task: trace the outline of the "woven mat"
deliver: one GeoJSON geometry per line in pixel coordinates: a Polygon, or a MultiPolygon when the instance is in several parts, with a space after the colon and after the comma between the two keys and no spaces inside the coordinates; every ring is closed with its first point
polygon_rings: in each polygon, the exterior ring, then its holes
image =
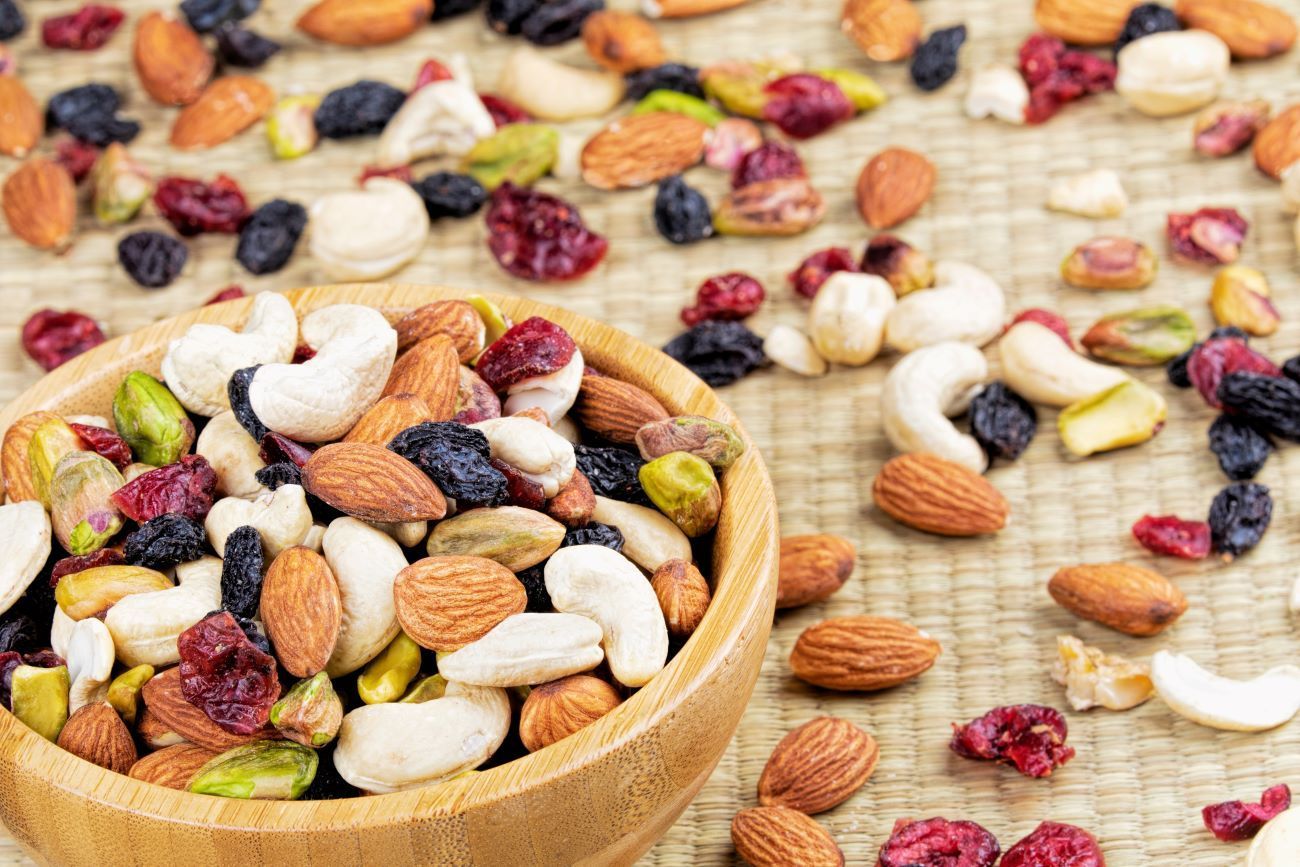
{"type": "MultiPolygon", "coordinates": [[[[1210,414],[1195,396],[1160,386],[1170,399],[1170,424],[1147,446],[1080,462],[1068,459],[1045,412],[1041,434],[1023,459],[989,474],[1013,505],[1012,525],[992,540],[944,541],[896,527],[872,507],[868,483],[889,452],[875,407],[887,361],[813,381],[778,371],[760,373],[724,392],[763,449],[777,487],[785,533],[828,531],[854,538],[862,552],[855,577],[829,603],[779,615],[762,678],[734,742],[707,787],[645,860],[646,865],[730,864],[729,821],[736,810],[754,804],[756,781],[773,745],[792,727],[820,713],[846,716],[878,737],[883,757],[871,782],[846,804],[822,817],[853,864],[871,864],[896,817],[940,815],[978,820],[1009,845],[1045,818],[1077,823],[1098,833],[1112,867],[1236,864],[1244,849],[1215,841],[1200,826],[1199,807],[1232,797],[1252,797],[1276,781],[1300,786],[1300,724],[1256,735],[1214,732],[1188,723],[1155,701],[1128,713],[1069,714],[1076,759],[1049,780],[1028,780],[1007,769],[957,758],[946,749],[950,723],[1010,702],[1065,703],[1048,673],[1057,633],[1072,632],[1111,651],[1143,658],[1161,647],[1178,650],[1229,676],[1246,677],[1295,658],[1300,646],[1285,608],[1300,537],[1300,448],[1274,455],[1261,477],[1278,495],[1273,526],[1263,546],[1234,566],[1161,561],[1192,603],[1175,629],[1159,639],[1133,640],[1074,618],[1052,603],[1043,586],[1055,567],[1085,561],[1146,560],[1127,535],[1130,523],[1145,512],[1201,515],[1223,479],[1204,443],[1210,414]],[[801,629],[826,616],[860,612],[907,618],[941,639],[945,652],[937,666],[915,683],[878,695],[831,694],[794,681],[784,660],[801,629]]],[[[612,242],[605,265],[575,286],[536,286],[507,279],[489,258],[478,219],[438,226],[427,250],[398,278],[526,294],[604,319],[658,345],[677,331],[676,312],[703,277],[740,268],[761,277],[773,297],[753,326],[803,322],[782,276],[808,252],[832,244],[860,245],[867,234],[853,206],[853,181],[865,157],[890,144],[928,153],[940,172],[934,199],[900,233],[935,256],[979,264],[1003,283],[1011,309],[1043,305],[1063,311],[1077,331],[1105,312],[1158,302],[1180,303],[1208,330],[1208,271],[1166,263],[1155,286],[1129,297],[1063,289],[1055,277],[1058,262],[1070,247],[1101,231],[1131,234],[1161,249],[1165,213],[1213,204],[1237,206],[1252,223],[1243,261],[1267,271],[1286,325],[1262,346],[1279,359],[1300,351],[1300,308],[1290,221],[1279,211],[1277,187],[1254,171],[1247,156],[1210,162],[1191,154],[1188,118],[1157,121],[1136,116],[1114,95],[1091,99],[1036,130],[967,121],[960,112],[961,82],[929,96],[912,89],[901,66],[872,69],[895,98],[888,105],[800,148],[830,205],[825,223],[804,237],[779,241],[730,239],[677,250],[652,233],[650,190],[611,194],[553,181],[612,242]],[[1099,224],[1042,209],[1051,180],[1096,166],[1119,169],[1133,203],[1124,218],[1099,224]]],[[[250,280],[232,260],[229,237],[202,237],[180,282],[154,293],[133,286],[113,261],[117,232],[86,226],[68,256],[42,256],[0,233],[0,334],[14,334],[28,312],[41,305],[74,306],[102,318],[116,335],[194,305],[233,281],[252,289],[277,289],[322,282],[305,254],[278,276],[250,280]]],[[[304,201],[351,185],[374,143],[328,144],[296,163],[272,164],[259,129],[206,154],[179,154],[164,145],[171,114],[143,98],[129,66],[129,30],[97,54],[36,52],[31,33],[16,45],[24,77],[38,97],[95,78],[129,92],[127,112],[146,122],[134,153],[158,174],[230,172],[256,202],[279,195],[304,201]]],[[[695,63],[790,49],[819,65],[870,66],[836,30],[838,3],[827,0],[756,0],[739,11],[660,27],[670,52],[695,63]]],[[[294,36],[264,74],[279,91],[332,88],[366,75],[406,87],[423,58],[465,51],[486,90],[509,46],[473,19],[431,28],[396,46],[364,51],[318,47],[294,36]]],[[[931,27],[965,21],[971,32],[963,67],[1010,59],[1032,26],[1029,0],[926,0],[921,9],[931,27]]],[[[1286,103],[1300,96],[1294,56],[1235,68],[1226,95],[1286,103]]],[[[0,340],[0,398],[8,400],[39,375],[12,339],[0,340]]],[[[274,0],[261,15],[268,32],[288,34],[296,3],[274,0]]],[[[716,196],[724,179],[700,168],[691,178],[716,196]]],[[[25,4],[41,16],[75,5],[62,1],[25,4]]],[[[13,845],[0,843],[0,864],[22,861],[13,845]]],[[[133,15],[159,3],[125,2],[133,15]]],[[[576,43],[556,53],[578,59],[576,43]]]]}

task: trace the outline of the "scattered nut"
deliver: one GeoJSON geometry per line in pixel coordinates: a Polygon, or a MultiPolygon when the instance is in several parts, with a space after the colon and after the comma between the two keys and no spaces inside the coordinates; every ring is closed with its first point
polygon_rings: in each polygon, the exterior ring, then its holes
{"type": "Polygon", "coordinates": [[[1151,676],[1157,694],[1175,712],[1200,725],[1228,731],[1263,731],[1285,724],[1300,710],[1300,669],[1293,665],[1278,666],[1251,680],[1234,680],[1215,675],[1198,665],[1191,657],[1162,650],[1152,657],[1151,676]]]}
{"type": "Polygon", "coordinates": [[[1114,171],[1107,169],[1099,169],[1062,179],[1053,185],[1050,191],[1047,205],[1049,209],[1096,219],[1119,217],[1128,206],[1128,199],[1118,176],[1114,171]]]}
{"type": "Polygon", "coordinates": [[[1048,33],[1068,43],[1087,46],[1112,44],[1118,38],[1132,7],[1138,3],[1134,0],[1096,0],[1084,6],[1070,0],[1036,0],[1034,7],[1034,17],[1039,27],[1048,33]]]}
{"type": "Polygon", "coordinates": [[[1252,842],[1246,858],[1246,867],[1287,867],[1288,861],[1300,847],[1300,809],[1288,809],[1265,824],[1252,842]]]}
{"type": "Polygon", "coordinates": [[[1267,279],[1260,271],[1246,266],[1233,265],[1223,269],[1216,275],[1211,291],[1210,306],[1216,321],[1221,325],[1238,327],[1254,336],[1268,336],[1276,332],[1280,323],[1280,317],[1270,298],[1271,292],[1267,279]]]}
{"type": "Polygon", "coordinates": [[[884,229],[898,225],[913,216],[929,198],[934,186],[936,169],[924,155],[906,149],[894,147],[882,151],[874,156],[866,163],[857,180],[856,193],[858,208],[863,219],[871,228],[884,229]]]}
{"type": "Polygon", "coordinates": [[[1092,362],[1077,353],[1050,329],[1036,322],[1026,320],[1013,325],[998,343],[1004,379],[1013,390],[1030,401],[1041,405],[1064,407],[1128,380],[1128,375],[1116,368],[1092,362]]]}
{"type": "Polygon", "coordinates": [[[1231,58],[1229,48],[1219,37],[1203,30],[1181,30],[1155,33],[1129,43],[1117,55],[1118,74],[1114,88],[1136,109],[1149,116],[1162,117],[1186,113],[1213,102],[1226,78],[1231,58]]]}
{"type": "Polygon", "coordinates": [[[796,607],[826,599],[842,586],[852,573],[857,557],[856,547],[848,539],[830,534],[786,536],[781,539],[776,607],[780,609],[796,607]]]}
{"type": "Polygon", "coordinates": [[[781,367],[804,376],[815,377],[824,375],[828,369],[828,363],[817,351],[810,338],[801,331],[788,325],[779,324],[772,327],[764,340],[763,349],[765,355],[781,367]]]}
{"type": "Polygon", "coordinates": [[[1167,404],[1160,394],[1144,384],[1130,379],[1068,406],[1058,415],[1058,428],[1063,444],[1075,455],[1084,456],[1142,443],[1152,438],[1163,427],[1167,414],[1167,404]]]}
{"type": "Polygon", "coordinates": [[[1210,157],[1228,156],[1245,148],[1268,123],[1271,109],[1266,100],[1253,100],[1246,102],[1227,102],[1217,103],[1207,108],[1197,115],[1193,130],[1193,144],[1196,151],[1210,157]]]}
{"type": "Polygon", "coordinates": [[[384,128],[379,141],[375,164],[382,167],[405,166],[423,159],[442,155],[461,156],[469,152],[476,142],[492,135],[497,130],[491,116],[471,86],[455,78],[431,83],[411,94],[384,128]]]}
{"type": "Polygon", "coordinates": [[[624,78],[617,73],[582,69],[556,61],[532,48],[519,47],[506,58],[499,75],[496,92],[535,117],[546,120],[559,121],[602,115],[612,109],[623,97],[625,90],[624,78]]]}
{"type": "Polygon", "coordinates": [[[1185,27],[1208,31],[1223,40],[1229,48],[1234,59],[1259,59],[1271,57],[1289,51],[1295,42],[1297,30],[1295,22],[1289,14],[1276,6],[1257,0],[1177,0],[1174,7],[1176,14],[1185,27]]]}
{"type": "Polygon", "coordinates": [[[895,293],[889,283],[880,277],[846,272],[834,272],[820,288],[809,311],[808,330],[817,352],[829,362],[855,366],[865,365],[875,358],[883,344],[886,320],[896,303],[895,293]]]}
{"type": "Polygon", "coordinates": [[[912,55],[920,41],[923,21],[911,0],[847,0],[841,14],[841,28],[873,61],[886,62],[904,60],[912,55]]]}
{"type": "Polygon", "coordinates": [[[1010,123],[1020,125],[1025,123],[1025,111],[1029,102],[1029,90],[1018,70],[1006,64],[992,64],[977,70],[972,76],[963,107],[967,116],[973,119],[992,117],[1010,123]]]}
{"type": "Polygon", "coordinates": [[[623,12],[601,10],[590,15],[582,22],[581,35],[589,55],[600,65],[617,73],[624,74],[645,68],[657,66],[665,62],[666,55],[657,32],[649,22],[640,16],[623,12]]]}
{"type": "Polygon", "coordinates": [[[899,298],[916,291],[934,286],[936,281],[935,267],[923,253],[895,235],[881,234],[872,238],[868,244],[861,263],[863,273],[879,276],[887,280],[899,298]]]}
{"type": "Polygon", "coordinates": [[[1080,343],[1093,356],[1113,363],[1137,366],[1163,365],[1192,347],[1196,334],[1195,326],[1188,314],[1180,308],[1169,306],[1159,306],[1107,315],[1098,320],[1081,338],[1080,343]]]}
{"type": "Polygon", "coordinates": [[[1149,247],[1131,239],[1120,237],[1098,237],[1076,247],[1061,265],[1061,275],[1067,284],[1081,288],[1105,290],[1135,290],[1149,285],[1155,276],[1159,261],[1149,247]]]}
{"type": "Polygon", "coordinates": [[[1061,568],[1053,576],[1048,585],[1049,593],[1058,604],[1080,617],[1095,621],[1129,635],[1144,637],[1158,634],[1174,623],[1187,609],[1187,601],[1181,591],[1164,576],[1149,569],[1121,563],[1106,563],[1061,568]]]}
{"type": "Polygon", "coordinates": [[[844,802],[868,781],[878,762],[880,750],[874,738],[847,720],[822,715],[790,731],[777,745],[764,767],[758,783],[758,801],[765,807],[782,806],[810,815],[826,811],[844,802]]]}
{"type": "Polygon", "coordinates": [[[809,627],[800,634],[790,655],[790,664],[794,676],[814,685],[837,690],[874,691],[894,687],[918,676],[933,666],[941,652],[939,643],[921,630],[900,621],[882,617],[858,615],[825,620],[809,627]]]}
{"type": "Polygon", "coordinates": [[[385,177],[371,177],[360,190],[331,193],[317,200],[310,209],[310,250],[331,278],[338,281],[361,280],[377,280],[400,269],[411,261],[425,245],[431,225],[423,201],[408,183],[385,177]]]}
{"type": "Polygon", "coordinates": [[[911,292],[902,297],[887,316],[885,326],[885,343],[901,352],[911,352],[922,347],[953,341],[982,346],[1002,333],[1005,316],[1005,300],[1001,287],[983,271],[968,264],[952,262],[939,262],[934,268],[934,288],[911,292]]]}
{"type": "Polygon", "coordinates": [[[734,816],[731,827],[731,838],[737,854],[754,867],[784,867],[795,864],[805,867],[843,867],[845,862],[843,854],[829,833],[815,820],[801,812],[782,806],[761,806],[742,810],[734,816]]]}
{"type": "Polygon", "coordinates": [[[887,374],[881,391],[880,412],[886,434],[893,446],[903,453],[928,452],[980,474],[987,468],[988,458],[982,447],[972,436],[959,432],[947,416],[961,413],[971,392],[988,379],[988,368],[983,353],[966,343],[946,342],[928,346],[906,355],[887,374]]]}
{"type": "Polygon", "coordinates": [[[1005,526],[1009,513],[1009,506],[1003,495],[980,475],[964,466],[930,454],[919,452],[897,456],[884,464],[872,485],[873,499],[878,507],[896,521],[919,530],[945,536],[971,536],[997,532],[1005,526]]]}
{"type": "Polygon", "coordinates": [[[1064,635],[1057,638],[1058,659],[1053,663],[1052,678],[1066,688],[1066,695],[1075,711],[1084,711],[1098,706],[1117,711],[1127,710],[1142,704],[1155,694],[1149,665],[1135,663],[1125,658],[1106,654],[1098,648],[1085,645],[1079,638],[1064,635]]]}

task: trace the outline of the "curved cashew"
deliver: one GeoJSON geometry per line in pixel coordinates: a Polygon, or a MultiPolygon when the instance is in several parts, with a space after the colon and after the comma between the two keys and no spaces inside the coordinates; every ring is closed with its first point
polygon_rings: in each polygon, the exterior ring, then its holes
{"type": "Polygon", "coordinates": [[[472,686],[450,681],[442,697],[419,703],[398,702],[359,706],[343,718],[333,762],[340,775],[351,784],[374,795],[436,784],[479,766],[498,749],[509,731],[511,716],[509,697],[504,689],[472,686]]]}
{"type": "Polygon", "coordinates": [[[432,83],[411,94],[384,128],[378,144],[377,165],[384,167],[405,166],[424,158],[442,155],[461,156],[468,152],[478,140],[492,135],[496,129],[493,119],[471,86],[461,81],[450,79],[432,83]]]}
{"type": "Polygon", "coordinates": [[[396,358],[397,334],[378,310],[366,306],[346,304],[326,307],[309,314],[301,322],[301,337],[317,354],[304,364],[267,364],[257,370],[249,386],[249,399],[256,416],[270,429],[301,442],[325,442],[341,439],[380,397],[396,358]]]}
{"type": "Polygon", "coordinates": [[[853,366],[862,366],[874,359],[881,349],[886,319],[896,303],[895,291],[883,277],[846,272],[834,272],[820,288],[809,311],[807,330],[819,354],[829,362],[853,366]]]}
{"type": "Polygon", "coordinates": [[[73,629],[78,621],[75,621],[65,613],[61,607],[55,604],[50,632],[50,647],[58,655],[66,659],[68,643],[73,629]]]}
{"type": "Polygon", "coordinates": [[[353,518],[343,517],[332,521],[323,537],[324,556],[339,585],[342,607],[342,621],[336,645],[327,665],[329,676],[336,677],[350,673],[370,661],[384,649],[399,631],[392,589],[396,574],[408,565],[402,550],[394,540],[381,531],[353,518]]]}
{"type": "Polygon", "coordinates": [[[224,557],[225,542],[230,533],[242,526],[252,526],[260,533],[268,562],[284,550],[303,543],[312,528],[312,517],[303,488],[299,485],[285,485],[252,501],[233,497],[223,498],[214,504],[206,517],[205,526],[209,541],[218,555],[224,557]]]}
{"type": "Polygon", "coordinates": [[[489,442],[492,456],[512,466],[528,479],[542,486],[545,497],[552,498],[570,480],[577,466],[573,444],[547,426],[527,417],[503,417],[483,421],[470,425],[483,433],[489,442]]]}
{"type": "Polygon", "coordinates": [[[49,516],[39,501],[29,500],[0,506],[0,549],[4,554],[0,561],[0,613],[4,613],[23,595],[44,566],[51,552],[52,527],[49,516]]]}
{"type": "Polygon", "coordinates": [[[129,668],[146,663],[159,668],[178,662],[177,640],[180,634],[221,606],[221,581],[222,561],[215,557],[204,557],[196,561],[180,564],[176,567],[177,585],[166,589],[127,596],[111,607],[105,617],[104,623],[112,637],[118,659],[129,668]]]}
{"type": "Polygon", "coordinates": [[[230,409],[227,385],[232,375],[239,369],[261,364],[291,361],[297,344],[298,330],[297,317],[290,302],[279,293],[263,292],[255,297],[251,313],[241,332],[236,332],[224,326],[202,323],[193,324],[182,337],[171,342],[161,364],[162,375],[171,391],[187,409],[201,415],[211,417],[230,409]]]}
{"type": "Polygon", "coordinates": [[[982,346],[1001,333],[1005,316],[1005,299],[1001,287],[981,269],[965,263],[940,262],[935,265],[935,287],[910,293],[898,301],[886,320],[885,343],[904,353],[941,342],[954,341],[982,346]]]}
{"type": "Polygon", "coordinates": [[[880,410],[886,436],[900,452],[928,452],[958,463],[976,472],[983,472],[987,467],[987,455],[974,438],[957,430],[947,417],[954,407],[964,405],[972,388],[985,381],[988,374],[987,363],[982,353],[969,343],[945,342],[919,349],[903,357],[886,376],[881,393],[880,410]]]}
{"type": "Polygon", "coordinates": [[[1300,851],[1300,807],[1292,807],[1268,821],[1254,839],[1247,854],[1246,867],[1294,867],[1296,853],[1300,851]]]}
{"type": "Polygon", "coordinates": [[[598,545],[578,545],[560,549],[548,560],[544,570],[546,587],[557,611],[584,615],[597,622],[603,630],[605,655],[614,677],[626,686],[637,687],[644,685],[665,666],[668,647],[668,634],[665,619],[654,590],[634,564],[617,551],[598,545]]]}
{"type": "Polygon", "coordinates": [[[1300,667],[1293,665],[1278,666],[1249,681],[1232,680],[1208,672],[1187,656],[1159,650],[1152,659],[1151,675],[1157,694],[1176,712],[1194,722],[1212,728],[1234,731],[1260,731],[1274,728],[1288,722],[1300,709],[1300,667]]]}
{"type": "Polygon", "coordinates": [[[1118,368],[1098,364],[1078,354],[1051,330],[1036,322],[1023,321],[1010,328],[998,343],[1003,377],[1011,388],[1031,402],[1049,406],[1064,407],[1105,390],[1129,379],[1128,375],[1118,368]]]}
{"type": "Polygon", "coordinates": [[[485,686],[512,687],[546,682],[594,668],[605,657],[601,645],[603,630],[599,624],[585,616],[565,613],[521,613],[509,616],[479,639],[439,659],[439,672],[449,680],[485,686]]]}
{"type": "Polygon", "coordinates": [[[555,121],[602,115],[614,108],[623,97],[626,87],[622,76],[614,73],[583,69],[559,62],[530,47],[518,47],[508,56],[500,72],[496,92],[537,118],[555,121]]]}
{"type": "Polygon", "coordinates": [[[268,489],[257,480],[256,472],[266,466],[260,455],[260,447],[237,420],[233,412],[227,411],[214,416],[204,427],[196,440],[195,452],[207,459],[217,477],[219,489],[228,496],[248,499],[267,493],[268,489]]]}
{"type": "Polygon", "coordinates": [[[674,522],[657,510],[596,495],[592,520],[617,527],[625,538],[623,554],[650,574],[664,563],[675,558],[691,562],[693,557],[689,539],[674,522]]]}
{"type": "Polygon", "coordinates": [[[376,280],[401,268],[417,256],[428,238],[430,221],[422,200],[409,184],[392,178],[371,177],[361,189],[329,194],[317,200],[310,209],[310,250],[329,276],[336,280],[376,280]]]}
{"type": "Polygon", "coordinates": [[[545,412],[552,425],[559,421],[572,408],[580,388],[585,363],[580,350],[576,349],[570,363],[554,373],[522,380],[507,388],[508,397],[503,406],[504,415],[510,415],[535,406],[545,412]]]}
{"type": "Polygon", "coordinates": [[[69,695],[69,714],[85,705],[105,698],[115,658],[113,639],[104,623],[96,618],[92,617],[77,622],[72,630],[68,640],[66,658],[71,685],[69,695]]]}

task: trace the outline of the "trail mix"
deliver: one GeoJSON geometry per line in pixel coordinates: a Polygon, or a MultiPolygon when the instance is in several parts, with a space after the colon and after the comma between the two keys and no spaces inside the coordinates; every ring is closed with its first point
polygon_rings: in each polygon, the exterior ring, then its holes
{"type": "Polygon", "coordinates": [[[206,795],[260,799],[335,798],[431,785],[547,747],[610,712],[656,675],[702,622],[712,594],[694,553],[706,551],[724,505],[718,477],[746,451],[738,434],[722,421],[670,414],[648,391],[593,369],[563,327],[537,316],[516,324],[483,298],[431,302],[394,323],[369,307],[336,304],[299,317],[284,296],[259,294],[241,331],[200,323],[170,344],[158,377],[137,369],[121,380],[108,418],[29,413],[5,432],[0,458],[9,504],[0,507],[0,534],[9,545],[0,590],[0,701],[34,731],[87,760],[138,779],[206,795]]]}

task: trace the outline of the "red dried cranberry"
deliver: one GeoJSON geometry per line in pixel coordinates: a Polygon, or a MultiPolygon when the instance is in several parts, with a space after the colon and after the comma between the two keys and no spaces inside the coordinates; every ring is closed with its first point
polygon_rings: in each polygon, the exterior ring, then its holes
{"type": "Polygon", "coordinates": [[[72,177],[75,183],[79,183],[87,177],[94,166],[100,154],[99,148],[75,138],[64,138],[59,140],[56,146],[55,161],[66,169],[72,177]]]}
{"type": "Polygon", "coordinates": [[[178,462],[142,474],[114,492],[109,499],[127,516],[140,524],[164,514],[178,514],[196,521],[203,521],[212,505],[217,481],[216,473],[202,455],[185,455],[178,462]]]}
{"type": "Polygon", "coordinates": [[[1186,521],[1174,516],[1157,516],[1145,515],[1132,526],[1132,533],[1138,542],[1153,553],[1178,557],[1185,559],[1202,559],[1208,556],[1211,550],[1211,533],[1208,523],[1200,521],[1186,521]]]}
{"type": "Polygon", "coordinates": [[[510,505],[536,510],[541,510],[545,504],[545,497],[543,487],[525,476],[517,469],[511,465],[497,458],[490,458],[489,464],[507,479],[507,497],[510,505]]]}
{"type": "Polygon", "coordinates": [[[69,422],[69,427],[89,446],[90,450],[109,460],[119,469],[124,469],[133,462],[131,449],[124,439],[112,431],[102,427],[69,422]]]}
{"type": "Polygon", "coordinates": [[[1073,348],[1074,344],[1069,332],[1068,325],[1062,316],[1052,311],[1040,308],[1031,308],[1020,312],[1012,320],[1008,328],[1025,321],[1035,322],[1046,327],[1058,335],[1065,343],[1073,348]]]}
{"type": "Polygon", "coordinates": [[[102,566],[121,565],[125,563],[125,557],[119,549],[106,547],[87,555],[66,557],[59,560],[53,565],[50,580],[50,586],[54,588],[62,577],[102,566]]]}
{"type": "Polygon", "coordinates": [[[485,349],[476,364],[475,371],[495,392],[503,392],[511,386],[523,380],[553,373],[564,367],[571,361],[576,350],[576,344],[563,328],[541,317],[532,317],[515,325],[485,349]]]}
{"type": "Polygon", "coordinates": [[[1042,33],[1037,33],[1030,36],[1021,46],[1019,53],[1019,69],[1028,86],[1032,88],[1046,81],[1058,68],[1060,59],[1066,52],[1066,45],[1061,39],[1042,33]]]}
{"type": "Polygon", "coordinates": [[[969,758],[996,761],[1011,764],[1022,774],[1032,777],[1048,777],[1055,768],[1063,765],[1076,754],[1073,748],[1065,745],[1068,729],[1064,716],[1053,708],[1038,705],[1026,704],[998,707],[964,725],[953,724],[954,734],[949,746],[956,754],[969,758]]]}
{"type": "Polygon", "coordinates": [[[288,438],[276,432],[268,432],[260,442],[260,456],[264,463],[271,464],[289,462],[301,469],[310,458],[315,449],[288,438]]]}
{"type": "Polygon", "coordinates": [[[1206,827],[1219,840],[1227,842],[1239,841],[1253,838],[1266,823],[1291,806],[1291,792],[1287,784],[1279,784],[1264,791],[1259,804],[1248,804],[1239,800],[1210,805],[1203,808],[1202,815],[1206,827]]]}
{"type": "Polygon", "coordinates": [[[250,214],[249,206],[239,185],[227,175],[219,175],[211,183],[180,177],[167,177],[159,182],[154,194],[154,203],[162,215],[184,236],[193,236],[204,232],[237,233],[250,214]]]}
{"type": "Polygon", "coordinates": [[[1280,368],[1264,356],[1249,348],[1243,340],[1235,337],[1209,338],[1194,349],[1187,363],[1187,375],[1192,384],[1209,405],[1216,408],[1223,408],[1217,394],[1220,381],[1228,374],[1235,372],[1247,372],[1270,376],[1281,376],[1280,368]]]}
{"type": "Polygon", "coordinates": [[[980,825],[967,820],[952,821],[936,817],[920,821],[898,820],[889,838],[880,850],[877,867],[993,867],[1000,853],[1000,847],[995,837],[980,825]]]}
{"type": "Polygon", "coordinates": [[[832,247],[812,253],[787,277],[797,295],[812,299],[831,274],[839,271],[858,272],[859,268],[850,251],[843,247],[832,247]]]}
{"type": "Polygon", "coordinates": [[[1227,264],[1236,261],[1248,229],[1248,222],[1233,208],[1203,208],[1195,212],[1182,214],[1169,214],[1167,220],[1167,234],[1172,252],[1177,256],[1189,261],[1208,265],[1227,264]]]}
{"type": "Polygon", "coordinates": [[[1042,34],[1034,34],[1021,46],[1019,58],[1020,71],[1030,89],[1030,100],[1025,112],[1026,120],[1031,123],[1040,123],[1050,118],[1066,103],[1076,100],[1086,95],[1111,90],[1114,86],[1117,70],[1112,62],[1081,51],[1068,50],[1060,39],[1042,34]]]}
{"type": "Polygon", "coordinates": [[[253,644],[230,612],[222,611],[211,614],[182,633],[177,640],[182,695],[186,700],[200,709],[217,725],[231,733],[244,735],[254,733],[266,725],[271,707],[279,698],[280,690],[275,659],[253,644]]]}
{"type": "Polygon", "coordinates": [[[315,357],[317,353],[316,349],[306,344],[300,344],[295,347],[295,351],[291,361],[292,364],[300,364],[310,360],[315,357]]]}
{"type": "Polygon", "coordinates": [[[232,285],[216,293],[203,304],[207,306],[241,298],[246,297],[246,293],[244,289],[237,285],[232,285]]]}
{"type": "Polygon", "coordinates": [[[1085,830],[1072,825],[1044,820],[1034,831],[1011,847],[1002,858],[1001,867],[1105,867],[1105,858],[1095,838],[1085,830]]]}
{"type": "Polygon", "coordinates": [[[455,77],[447,67],[435,59],[429,59],[423,64],[418,72],[416,79],[410,91],[413,94],[428,85],[438,81],[450,80],[455,77]]]}
{"type": "Polygon", "coordinates": [[[364,186],[369,179],[379,177],[390,178],[410,184],[413,180],[412,170],[409,165],[405,165],[385,168],[371,165],[364,167],[357,179],[358,186],[364,186]]]}
{"type": "Polygon", "coordinates": [[[98,324],[85,314],[70,310],[61,312],[45,308],[32,315],[23,325],[21,337],[23,347],[27,354],[46,371],[50,371],[78,355],[104,342],[105,338],[98,324]]]}
{"type": "Polygon", "coordinates": [[[763,107],[762,114],[764,119],[773,123],[789,136],[799,139],[814,137],[838,123],[852,118],[855,113],[853,104],[841,88],[832,81],[813,74],[797,73],[777,78],[764,88],[769,97],[763,107]]]}
{"type": "Polygon", "coordinates": [[[608,241],[586,227],[577,208],[563,199],[528,188],[520,188],[506,181],[493,194],[485,218],[489,233],[488,246],[500,266],[512,275],[530,280],[571,280],[583,276],[599,264],[607,252],[608,241]]]}
{"type": "Polygon", "coordinates": [[[734,169],[731,179],[732,189],[738,189],[754,182],[779,178],[806,177],[806,170],[802,160],[793,148],[780,142],[766,142],[742,156],[734,169]]]}
{"type": "Polygon", "coordinates": [[[478,95],[498,128],[515,123],[525,123],[531,121],[532,117],[523,109],[508,100],[494,94],[482,93],[478,95]]]}
{"type": "Polygon", "coordinates": [[[42,25],[42,40],[48,48],[84,51],[93,51],[103,46],[123,22],[125,17],[121,10],[110,6],[95,4],[88,4],[75,12],[65,15],[47,18],[42,25]]]}
{"type": "Polygon", "coordinates": [[[705,320],[740,320],[756,312],[765,298],[764,288],[755,277],[739,272],[732,272],[707,279],[698,289],[695,306],[683,308],[680,319],[688,326],[694,326],[705,320]]]}

